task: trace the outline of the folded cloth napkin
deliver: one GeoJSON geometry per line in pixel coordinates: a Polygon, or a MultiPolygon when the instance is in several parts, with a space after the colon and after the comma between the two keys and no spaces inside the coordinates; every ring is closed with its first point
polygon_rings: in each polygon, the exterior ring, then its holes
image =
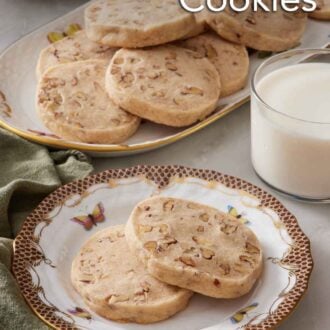
{"type": "Polygon", "coordinates": [[[25,218],[37,205],[44,197],[63,184],[86,176],[92,172],[93,168],[87,156],[80,152],[71,150],[65,151],[50,151],[45,147],[27,141],[0,128],[0,329],[11,330],[48,329],[48,327],[35,316],[25,302],[11,273],[12,247],[13,239],[17,234],[25,218]]]}

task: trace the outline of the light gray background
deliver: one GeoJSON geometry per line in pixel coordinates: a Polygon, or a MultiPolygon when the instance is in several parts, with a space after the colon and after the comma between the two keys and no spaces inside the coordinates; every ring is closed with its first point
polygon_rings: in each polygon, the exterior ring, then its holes
{"type": "MultiPolygon", "coordinates": [[[[97,171],[113,168],[126,167],[141,164],[159,165],[164,164],[177,164],[195,167],[212,169],[243,178],[269,191],[279,198],[288,209],[296,215],[302,228],[311,240],[315,265],[309,289],[305,298],[296,311],[279,329],[284,330],[323,330],[330,329],[330,314],[329,310],[330,298],[330,205],[314,205],[299,203],[278,195],[267,187],[258,179],[253,170],[250,159],[250,141],[249,104],[246,104],[233,113],[194,135],[165,148],[144,154],[114,159],[95,159],[93,162],[97,171]]],[[[27,33],[86,2],[82,0],[0,0],[0,51],[27,33]]]]}

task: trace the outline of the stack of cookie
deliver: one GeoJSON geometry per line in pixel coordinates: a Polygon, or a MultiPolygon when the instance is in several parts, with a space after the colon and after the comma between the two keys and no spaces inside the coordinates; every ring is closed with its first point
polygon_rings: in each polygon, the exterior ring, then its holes
{"type": "Polygon", "coordinates": [[[194,292],[216,298],[231,299],[247,294],[260,276],[262,271],[262,251],[258,240],[253,232],[236,218],[205,205],[181,199],[156,196],[141,202],[134,209],[126,225],[110,227],[91,237],[81,249],[72,266],[71,278],[73,285],[89,307],[103,317],[122,322],[151,323],[166,319],[185,308],[194,292]]]}
{"type": "MultiPolygon", "coordinates": [[[[160,1],[154,0],[97,0],[87,7],[85,13],[85,30],[54,43],[41,52],[37,70],[39,79],[37,95],[37,106],[41,119],[48,128],[59,136],[70,140],[91,143],[109,144],[123,142],[136,132],[140,124],[141,118],[160,124],[176,127],[184,127],[204,119],[215,110],[219,97],[224,97],[236,92],[245,86],[249,68],[249,60],[246,46],[261,50],[280,51],[297,45],[304,30],[306,19],[305,14],[292,14],[280,11],[276,13],[255,13],[251,10],[243,13],[235,13],[228,11],[217,14],[205,12],[200,15],[194,15],[181,8],[177,0],[160,1]],[[215,32],[204,32],[209,28],[215,32]]],[[[191,4],[198,4],[199,0],[190,0],[191,4]]]]}

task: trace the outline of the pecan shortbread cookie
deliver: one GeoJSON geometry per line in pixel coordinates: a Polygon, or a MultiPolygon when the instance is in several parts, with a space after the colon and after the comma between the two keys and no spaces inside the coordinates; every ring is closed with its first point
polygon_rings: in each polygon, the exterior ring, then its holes
{"type": "Polygon", "coordinates": [[[85,11],[85,19],[87,35],[91,40],[115,47],[136,48],[158,45],[182,38],[196,28],[196,21],[194,16],[190,13],[181,8],[177,0],[168,0],[164,1],[154,0],[99,0],[93,2],[85,11]]]}
{"type": "MultiPolygon", "coordinates": [[[[278,10],[274,12],[266,12],[262,10],[255,12],[252,9],[252,5],[246,10],[242,12],[235,12],[227,7],[223,12],[215,13],[205,10],[203,14],[209,26],[223,38],[236,43],[259,50],[268,51],[283,51],[289,49],[298,45],[304,32],[307,20],[307,15],[301,11],[291,13],[284,11],[278,2],[278,10]]],[[[263,3],[272,9],[272,0],[264,0],[263,3]]],[[[239,8],[242,5],[240,0],[234,1],[239,8]]],[[[216,4],[222,3],[222,0],[212,0],[216,4]]]]}
{"type": "Polygon", "coordinates": [[[49,68],[56,65],[61,64],[91,59],[102,59],[110,61],[117,49],[102,45],[89,40],[84,30],[77,32],[71,36],[69,36],[50,45],[41,51],[37,67],[37,76],[40,78],[43,73],[49,68]]]}
{"type": "Polygon", "coordinates": [[[117,52],[113,58],[106,74],[106,87],[113,100],[128,112],[157,123],[178,127],[186,126],[203,119],[215,109],[221,90],[220,77],[214,65],[200,54],[186,49],[167,45],[141,50],[131,50],[123,49],[117,52]]]}
{"type": "Polygon", "coordinates": [[[74,141],[90,143],[119,143],[124,141],[135,133],[140,123],[140,119],[128,113],[115,104],[109,97],[105,89],[105,72],[108,65],[108,61],[102,60],[87,60],[58,65],[47,70],[41,79],[37,88],[37,106],[40,117],[46,127],[61,137],[74,141]]]}
{"type": "Polygon", "coordinates": [[[209,59],[217,69],[220,75],[221,85],[221,96],[223,97],[232,94],[241,89],[246,85],[249,69],[249,58],[248,53],[245,47],[225,40],[221,38],[214,33],[209,32],[184,41],[177,42],[178,46],[190,49],[199,53],[209,59]]]}
{"type": "Polygon", "coordinates": [[[72,284],[88,306],[98,314],[106,318],[122,322],[150,323],[163,320],[168,318],[186,307],[192,294],[190,291],[166,284],[149,275],[145,267],[129,250],[125,237],[124,226],[120,225],[108,228],[94,235],[86,242],[73,262],[72,266],[71,277],[72,284]]]}
{"type": "Polygon", "coordinates": [[[130,248],[146,266],[151,275],[164,282],[194,291],[209,296],[217,298],[236,298],[248,293],[251,289],[262,272],[262,252],[260,244],[254,233],[237,219],[208,206],[185,200],[165,197],[153,197],[142,202],[135,207],[126,226],[126,238],[130,248]]]}
{"type": "Polygon", "coordinates": [[[323,20],[330,20],[330,0],[317,0],[316,3],[317,3],[317,7],[314,12],[310,13],[309,16],[316,19],[323,20]]]}

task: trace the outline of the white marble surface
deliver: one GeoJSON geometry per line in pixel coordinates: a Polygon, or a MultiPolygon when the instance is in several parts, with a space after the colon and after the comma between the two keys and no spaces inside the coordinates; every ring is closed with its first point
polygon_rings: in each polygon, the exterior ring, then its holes
{"type": "MultiPolygon", "coordinates": [[[[97,171],[112,168],[126,167],[141,164],[177,164],[202,168],[209,168],[243,178],[269,191],[279,198],[288,209],[296,215],[302,228],[311,240],[315,265],[308,293],[296,311],[279,329],[286,330],[292,329],[309,330],[323,330],[330,329],[330,314],[328,310],[330,302],[330,205],[314,205],[300,203],[278,195],[265,186],[257,177],[253,170],[250,159],[250,139],[249,104],[246,104],[230,115],[198,133],[192,136],[165,148],[144,154],[116,159],[95,159],[94,164],[97,171]]],[[[0,51],[30,31],[86,2],[82,0],[0,0],[0,51]]]]}

